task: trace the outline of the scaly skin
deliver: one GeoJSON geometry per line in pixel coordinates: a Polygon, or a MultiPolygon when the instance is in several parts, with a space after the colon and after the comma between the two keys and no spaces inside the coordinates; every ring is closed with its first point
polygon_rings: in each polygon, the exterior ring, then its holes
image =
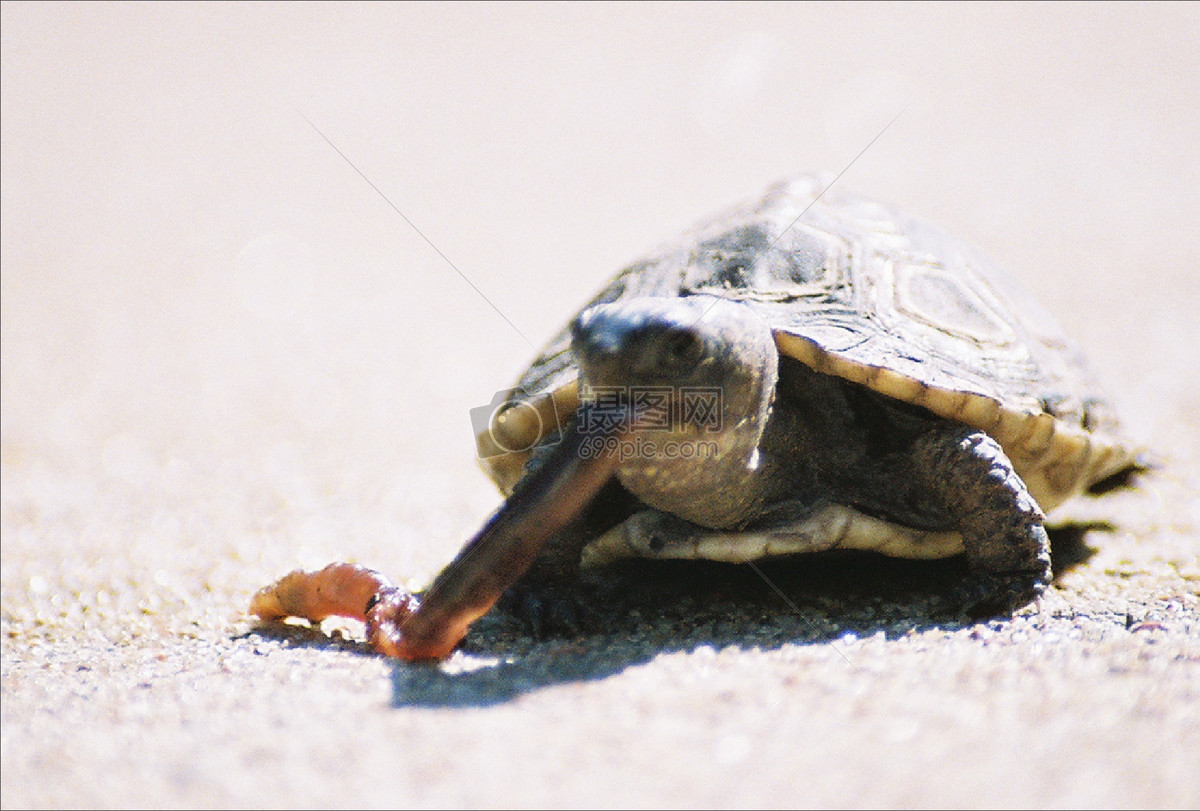
{"type": "Polygon", "coordinates": [[[950,598],[947,608],[976,617],[1010,613],[1041,595],[1051,581],[1050,543],[1043,525],[1044,515],[998,443],[985,433],[966,428],[931,433],[917,442],[913,450],[914,470],[923,475],[924,485],[939,499],[947,515],[959,516],[968,566],[968,577],[950,598]]]}

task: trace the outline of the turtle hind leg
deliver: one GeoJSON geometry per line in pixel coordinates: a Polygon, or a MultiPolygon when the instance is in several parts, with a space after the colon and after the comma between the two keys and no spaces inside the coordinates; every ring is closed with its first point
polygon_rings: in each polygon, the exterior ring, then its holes
{"type": "Polygon", "coordinates": [[[961,427],[927,433],[915,442],[912,449],[915,476],[961,532],[968,565],[968,576],[950,597],[946,609],[975,618],[1008,614],[1034,600],[1048,587],[1051,577],[1050,543],[1043,524],[1044,515],[998,442],[983,432],[961,427]]]}

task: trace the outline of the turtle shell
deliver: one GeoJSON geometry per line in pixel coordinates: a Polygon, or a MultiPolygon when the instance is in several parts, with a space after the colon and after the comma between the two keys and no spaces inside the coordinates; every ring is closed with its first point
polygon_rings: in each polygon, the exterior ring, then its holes
{"type": "MultiPolygon", "coordinates": [[[[742,303],[756,311],[773,330],[779,350],[819,371],[852,380],[876,391],[987,432],[1001,444],[1038,503],[1047,511],[1075,492],[1129,465],[1134,450],[1120,441],[1115,420],[1081,354],[1036,299],[983,255],[940,229],[868,200],[829,188],[829,178],[805,176],[773,186],[761,197],[707,220],[616,275],[586,306],[639,296],[714,295],[742,303]]],[[[562,329],[509,392],[508,408],[498,409],[490,426],[477,437],[483,466],[504,492],[510,492],[523,471],[533,445],[547,438],[576,411],[579,400],[569,329],[562,329]]]]}

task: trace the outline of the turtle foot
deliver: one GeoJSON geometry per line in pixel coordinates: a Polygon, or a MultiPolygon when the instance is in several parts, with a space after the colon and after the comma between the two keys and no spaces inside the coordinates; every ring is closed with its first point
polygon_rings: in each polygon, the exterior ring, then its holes
{"type": "Polygon", "coordinates": [[[1047,586],[1047,579],[1042,572],[997,573],[977,572],[969,575],[945,600],[939,613],[946,616],[961,617],[976,620],[998,617],[1009,617],[1016,611],[1028,605],[1044,593],[1047,586]]]}

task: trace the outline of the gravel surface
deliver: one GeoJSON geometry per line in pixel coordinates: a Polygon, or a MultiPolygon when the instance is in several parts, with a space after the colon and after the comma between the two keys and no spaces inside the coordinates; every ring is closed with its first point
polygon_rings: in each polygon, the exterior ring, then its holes
{"type": "Polygon", "coordinates": [[[3,4],[3,240],[0,444],[3,807],[719,806],[1192,807],[1200,805],[1200,386],[1197,376],[1200,137],[1200,6],[529,6],[144,6],[3,4]],[[614,270],[696,219],[794,172],[849,168],[838,183],[942,224],[983,247],[1032,287],[1094,360],[1133,436],[1159,464],[1133,488],[1067,503],[1054,516],[1055,588],[1007,622],[937,623],[929,606],[961,577],[962,561],[920,563],[847,555],[771,563],[756,572],[722,565],[622,565],[609,573],[595,604],[604,629],[540,642],[502,615],[486,617],[442,666],[401,666],[369,654],[354,622],[259,627],[244,614],[251,593],[289,569],[343,559],[368,563],[418,586],[437,572],[500,499],[474,462],[468,411],[508,384],[568,315],[614,270]]]}

